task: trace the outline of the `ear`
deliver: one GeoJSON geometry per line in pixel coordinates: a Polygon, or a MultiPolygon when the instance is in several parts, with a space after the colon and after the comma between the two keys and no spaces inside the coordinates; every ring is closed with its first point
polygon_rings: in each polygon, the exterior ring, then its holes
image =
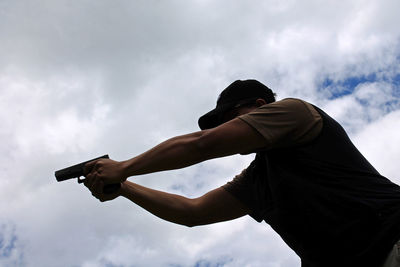
{"type": "Polygon", "coordinates": [[[256,101],[256,106],[259,107],[264,105],[267,104],[265,100],[261,98],[258,98],[256,101]]]}

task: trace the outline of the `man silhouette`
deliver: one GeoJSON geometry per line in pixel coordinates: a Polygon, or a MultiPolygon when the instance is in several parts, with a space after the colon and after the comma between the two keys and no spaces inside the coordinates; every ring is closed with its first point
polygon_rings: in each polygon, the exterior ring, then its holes
{"type": "Polygon", "coordinates": [[[238,80],[229,85],[219,96],[216,108],[201,117],[199,121],[200,131],[172,138],[131,159],[120,162],[103,159],[86,164],[86,185],[101,202],[124,196],[160,218],[190,227],[235,219],[248,214],[259,222],[266,221],[300,257],[303,267],[356,266],[399,266],[397,242],[400,238],[400,187],[378,173],[351,142],[343,128],[321,109],[303,100],[291,98],[275,101],[274,93],[266,86],[255,80],[238,80]],[[182,168],[210,159],[232,155],[256,153],[254,161],[230,182],[199,197],[192,199],[144,187],[126,180],[131,176],[182,168]],[[104,184],[121,183],[121,188],[113,194],[103,194],[104,184]]]}

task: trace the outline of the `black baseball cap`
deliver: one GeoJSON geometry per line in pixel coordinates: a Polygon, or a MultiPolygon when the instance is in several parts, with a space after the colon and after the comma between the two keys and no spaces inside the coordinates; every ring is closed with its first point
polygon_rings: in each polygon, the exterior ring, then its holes
{"type": "Polygon", "coordinates": [[[213,128],[223,123],[222,119],[222,115],[237,105],[255,100],[259,98],[264,99],[267,103],[271,103],[275,101],[275,97],[273,91],[269,88],[263,84],[256,80],[237,80],[222,91],[218,98],[216,108],[207,113],[199,118],[198,122],[199,126],[202,130],[213,128]]]}

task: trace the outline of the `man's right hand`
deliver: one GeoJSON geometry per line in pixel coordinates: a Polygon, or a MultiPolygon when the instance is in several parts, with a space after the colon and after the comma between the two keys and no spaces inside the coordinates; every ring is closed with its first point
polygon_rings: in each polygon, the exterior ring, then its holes
{"type": "Polygon", "coordinates": [[[101,180],[105,185],[110,184],[116,184],[126,181],[127,177],[124,172],[123,162],[120,162],[109,159],[98,159],[100,160],[93,161],[86,164],[84,170],[85,176],[88,184],[94,184],[97,180],[101,180]]]}

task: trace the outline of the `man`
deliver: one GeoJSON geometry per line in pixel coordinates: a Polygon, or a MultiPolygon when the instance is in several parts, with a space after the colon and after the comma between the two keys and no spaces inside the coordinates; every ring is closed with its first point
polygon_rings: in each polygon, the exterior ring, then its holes
{"type": "Polygon", "coordinates": [[[399,266],[397,255],[398,251],[396,241],[400,239],[400,188],[378,173],[354,146],[341,126],[319,108],[299,99],[286,99],[276,102],[273,92],[266,86],[255,80],[238,81],[231,84],[220,94],[216,108],[198,119],[201,131],[172,138],[129,160],[120,162],[103,159],[87,164],[86,169],[87,177],[85,184],[97,199],[105,201],[124,196],[157,216],[166,220],[191,227],[234,219],[248,214],[259,222],[266,221],[300,257],[303,267],[349,266],[399,266]],[[158,191],[127,181],[127,177],[160,171],[183,168],[209,159],[238,154],[256,153],[255,159],[248,168],[224,186],[215,189],[198,198],[191,199],[181,196],[158,191]],[[104,184],[121,183],[121,189],[111,194],[102,194],[104,184]]]}

